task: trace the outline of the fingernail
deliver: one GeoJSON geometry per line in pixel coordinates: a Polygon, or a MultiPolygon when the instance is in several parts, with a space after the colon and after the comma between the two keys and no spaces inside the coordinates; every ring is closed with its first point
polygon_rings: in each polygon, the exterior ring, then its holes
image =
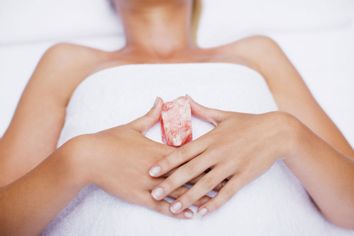
{"type": "Polygon", "coordinates": [[[177,202],[173,203],[174,204],[170,207],[170,211],[173,213],[177,213],[177,211],[178,211],[182,208],[182,204],[180,202],[177,202]]]}
{"type": "Polygon", "coordinates": [[[202,208],[197,212],[199,213],[197,213],[199,217],[202,217],[206,215],[208,211],[206,208],[202,208]]]}
{"type": "Polygon", "coordinates": [[[161,168],[160,166],[155,166],[151,168],[149,172],[150,176],[154,177],[158,176],[159,172],[160,174],[161,168]]]}
{"type": "Polygon", "coordinates": [[[152,197],[157,200],[160,200],[161,198],[164,193],[164,189],[160,187],[156,188],[151,192],[152,197]]]}
{"type": "Polygon", "coordinates": [[[189,211],[185,211],[187,212],[184,212],[184,215],[185,217],[190,219],[193,218],[194,215],[193,212],[189,211]]]}

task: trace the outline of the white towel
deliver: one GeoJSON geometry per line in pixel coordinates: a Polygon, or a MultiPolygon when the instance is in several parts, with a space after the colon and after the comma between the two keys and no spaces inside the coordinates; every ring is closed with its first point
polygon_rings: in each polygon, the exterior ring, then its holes
{"type": "MultiPolygon", "coordinates": [[[[354,235],[354,232],[341,229],[327,222],[314,206],[298,180],[293,176],[282,162],[276,162],[269,171],[245,187],[220,209],[202,219],[188,220],[178,220],[164,216],[142,207],[129,204],[93,186],[86,187],[59,215],[42,234],[47,235],[213,235],[319,235],[354,235]]],[[[206,64],[133,65],[103,70],[87,78],[77,89],[68,107],[67,119],[60,140],[60,144],[77,135],[94,132],[128,122],[142,115],[150,109],[156,96],[160,96],[165,100],[171,100],[179,96],[188,94],[202,104],[220,109],[252,113],[261,113],[276,110],[276,105],[262,77],[257,73],[243,66],[220,63],[206,64]]],[[[210,130],[211,126],[195,118],[193,122],[194,138],[210,130]]],[[[157,141],[161,140],[160,128],[156,126],[146,135],[157,141]]]]}

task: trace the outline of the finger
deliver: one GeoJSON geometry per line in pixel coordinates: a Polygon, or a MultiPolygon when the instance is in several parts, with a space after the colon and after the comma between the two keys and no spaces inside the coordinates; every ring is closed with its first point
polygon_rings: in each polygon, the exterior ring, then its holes
{"type": "Polygon", "coordinates": [[[207,174],[189,190],[184,194],[173,202],[170,209],[172,213],[177,214],[181,213],[185,209],[191,206],[195,202],[207,194],[211,191],[227,177],[228,176],[224,173],[226,172],[224,167],[220,166],[216,167],[212,171],[207,174]]]}
{"type": "MultiPolygon", "coordinates": [[[[184,194],[190,189],[186,187],[182,187],[169,194],[169,198],[170,197],[174,199],[176,199],[178,198],[184,194]]],[[[207,202],[212,198],[206,195],[204,196],[193,203],[195,206],[199,207],[207,203],[207,202]]]]}
{"type": "MultiPolygon", "coordinates": [[[[206,171],[205,171],[199,176],[191,180],[189,183],[193,183],[197,182],[198,178],[199,179],[205,174],[211,170],[209,167],[206,171]]],[[[175,169],[177,168],[173,169],[161,176],[161,177],[166,178],[174,173],[177,169],[175,169]]]]}
{"type": "MultiPolygon", "coordinates": [[[[191,187],[201,179],[207,172],[203,172],[202,174],[191,180],[187,183],[186,184],[187,187],[191,187]]],[[[228,180],[226,178],[226,180],[222,182],[217,186],[212,190],[214,191],[218,191],[226,184],[228,180]]],[[[176,171],[177,170],[172,170],[174,171],[171,171],[162,177],[162,178],[166,178],[176,171]]]]}
{"type": "Polygon", "coordinates": [[[174,151],[176,150],[176,148],[172,146],[166,145],[160,142],[158,142],[149,138],[145,136],[143,136],[143,137],[150,146],[155,154],[159,156],[160,158],[156,159],[159,160],[163,158],[164,158],[169,155],[174,151]]]}
{"type": "Polygon", "coordinates": [[[161,177],[166,178],[173,174],[177,169],[173,169],[171,170],[166,173],[162,175],[161,176],[161,177]]]}
{"type": "MultiPolygon", "coordinates": [[[[219,192],[221,188],[223,188],[228,181],[228,179],[225,179],[225,180],[218,184],[212,191],[217,192],[219,192]]],[[[192,186],[198,182],[204,175],[202,175],[198,176],[198,177],[194,179],[187,183],[191,186],[192,186]]]]}
{"type": "Polygon", "coordinates": [[[229,179],[227,177],[226,179],[216,186],[213,190],[213,191],[218,192],[228,183],[229,179]]]}
{"type": "Polygon", "coordinates": [[[193,179],[188,183],[193,184],[194,184],[200,180],[203,176],[212,170],[213,169],[209,168],[206,170],[200,175],[193,179]]]}
{"type": "Polygon", "coordinates": [[[195,184],[197,182],[206,174],[212,169],[209,168],[200,175],[188,182],[191,184],[195,184]]]}
{"type": "Polygon", "coordinates": [[[162,155],[160,159],[163,159],[172,153],[177,150],[177,148],[173,146],[170,146],[160,142],[156,141],[153,142],[158,143],[158,145],[156,145],[157,154],[158,153],[162,155]]]}
{"type": "Polygon", "coordinates": [[[151,193],[153,198],[157,200],[160,200],[164,198],[176,189],[190,181],[192,179],[199,175],[212,165],[214,165],[214,163],[210,161],[210,157],[205,155],[201,155],[182,166],[170,176],[157,186],[151,193]]]}
{"type": "MultiPolygon", "coordinates": [[[[210,196],[206,195],[204,196],[193,203],[194,206],[199,207],[205,204],[212,199],[210,196]]],[[[188,191],[189,188],[185,188],[187,189],[179,190],[176,194],[175,192],[168,197],[170,197],[174,199],[176,199],[188,191]],[[170,196],[173,195],[175,196],[170,196]]]]}
{"type": "Polygon", "coordinates": [[[208,136],[203,135],[205,136],[200,137],[192,142],[188,143],[181,147],[177,149],[166,157],[162,159],[152,167],[149,171],[150,176],[155,177],[159,177],[180,166],[191,159],[200,154],[206,149],[209,144],[209,140],[208,136]]]}
{"type": "Polygon", "coordinates": [[[246,176],[242,175],[236,175],[230,179],[228,183],[222,188],[216,196],[216,197],[212,199],[204,205],[198,208],[198,216],[202,217],[209,213],[214,211],[219,208],[233,197],[244,185],[248,182],[246,176]]]}
{"type": "Polygon", "coordinates": [[[227,115],[228,117],[229,112],[227,112],[216,109],[206,107],[194,101],[190,96],[186,95],[190,102],[192,113],[194,115],[199,118],[207,121],[216,126],[221,122],[226,119],[227,115]]]}
{"type": "MultiPolygon", "coordinates": [[[[186,186],[182,186],[174,191],[167,196],[174,199],[176,199],[178,198],[187,192],[190,188],[186,186]]],[[[212,198],[206,195],[200,199],[195,202],[194,205],[198,207],[204,204],[209,200],[212,198]]]]}
{"type": "MultiPolygon", "coordinates": [[[[206,173],[204,171],[204,173],[188,182],[187,185],[188,183],[191,187],[192,186],[198,182],[203,176],[205,176],[206,173]]],[[[212,190],[216,192],[220,191],[221,188],[225,186],[225,185],[229,180],[228,178],[226,179],[215,187],[215,188],[212,190]]]]}
{"type": "Polygon", "coordinates": [[[154,201],[149,195],[145,201],[145,204],[151,209],[155,211],[165,215],[168,216],[180,219],[189,219],[193,218],[194,214],[190,209],[187,209],[179,214],[176,215],[171,213],[169,209],[170,205],[170,204],[164,201],[154,201]]]}
{"type": "MultiPolygon", "coordinates": [[[[178,189],[171,193],[169,196],[173,197],[177,196],[178,197],[183,194],[201,179],[205,176],[206,173],[204,171],[202,174],[186,183],[185,186],[178,189]]],[[[148,187],[148,188],[151,192],[155,186],[163,182],[167,177],[166,175],[166,177],[162,177],[157,179],[153,179],[149,180],[148,187]]],[[[222,188],[226,185],[225,184],[230,180],[227,178],[215,187],[212,191],[218,192],[222,188]]],[[[175,171],[176,170],[172,171],[175,172],[175,171]]]]}
{"type": "Polygon", "coordinates": [[[150,110],[150,111],[143,116],[131,122],[130,125],[136,130],[143,133],[145,132],[154,125],[160,120],[160,116],[162,108],[163,102],[161,98],[157,97],[155,101],[154,105],[150,110]]]}
{"type": "Polygon", "coordinates": [[[172,198],[176,199],[188,191],[189,189],[189,188],[184,186],[182,187],[181,187],[175,190],[168,195],[168,197],[172,197],[172,198]]]}
{"type": "Polygon", "coordinates": [[[208,196],[203,196],[203,197],[196,201],[193,205],[194,205],[199,208],[201,206],[205,204],[211,200],[212,198],[208,196]]]}

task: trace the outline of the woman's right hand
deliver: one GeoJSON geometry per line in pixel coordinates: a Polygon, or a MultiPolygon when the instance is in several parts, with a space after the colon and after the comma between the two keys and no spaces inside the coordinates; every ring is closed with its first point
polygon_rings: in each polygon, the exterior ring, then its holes
{"type": "MultiPolygon", "coordinates": [[[[169,216],[180,218],[193,218],[193,212],[187,209],[179,215],[173,215],[169,210],[169,204],[164,201],[155,201],[150,195],[152,188],[162,182],[164,178],[154,179],[147,174],[151,165],[171,153],[175,149],[168,146],[151,140],[144,136],[144,133],[151,127],[159,121],[163,101],[157,97],[153,108],[145,115],[127,124],[112,128],[98,133],[80,136],[68,142],[68,146],[74,158],[85,177],[86,184],[94,184],[100,187],[107,192],[112,194],[130,203],[144,206],[169,216]]],[[[177,198],[188,190],[183,186],[168,197],[177,198]]],[[[205,198],[199,203],[202,204],[208,199],[205,198]]]]}

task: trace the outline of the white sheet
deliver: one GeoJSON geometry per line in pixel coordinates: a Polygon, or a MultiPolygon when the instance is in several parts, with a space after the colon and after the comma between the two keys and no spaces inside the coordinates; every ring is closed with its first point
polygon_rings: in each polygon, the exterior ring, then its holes
{"type": "MultiPolygon", "coordinates": [[[[201,235],[327,235],[354,235],[354,231],[342,230],[326,222],[312,204],[305,191],[283,164],[279,161],[265,174],[239,192],[229,203],[213,214],[201,220],[183,221],[160,215],[144,208],[128,204],[94,187],[87,188],[75,199],[47,231],[44,235],[201,235]]],[[[146,112],[151,106],[157,94],[167,101],[184,94],[189,94],[203,104],[221,109],[253,113],[260,113],[276,110],[272,97],[260,75],[246,67],[229,64],[181,64],[177,65],[133,65],[104,70],[93,75],[81,84],[74,94],[68,108],[67,119],[60,141],[62,143],[74,136],[97,131],[128,122],[146,112]]],[[[209,125],[199,120],[193,120],[193,131],[196,138],[211,129],[209,125]]],[[[157,141],[161,141],[161,133],[157,124],[147,135],[157,141]]]]}
{"type": "MultiPolygon", "coordinates": [[[[267,33],[277,31],[290,31],[327,29],[341,26],[349,22],[354,14],[354,2],[349,0],[236,0],[202,0],[203,9],[200,22],[199,36],[207,43],[221,35],[227,35],[232,36],[232,32],[254,33],[258,31],[267,33]]],[[[66,40],[76,37],[87,37],[123,35],[123,30],[119,20],[116,16],[106,0],[29,0],[23,1],[1,0],[0,15],[0,45],[18,44],[48,40],[66,40]]]]}

